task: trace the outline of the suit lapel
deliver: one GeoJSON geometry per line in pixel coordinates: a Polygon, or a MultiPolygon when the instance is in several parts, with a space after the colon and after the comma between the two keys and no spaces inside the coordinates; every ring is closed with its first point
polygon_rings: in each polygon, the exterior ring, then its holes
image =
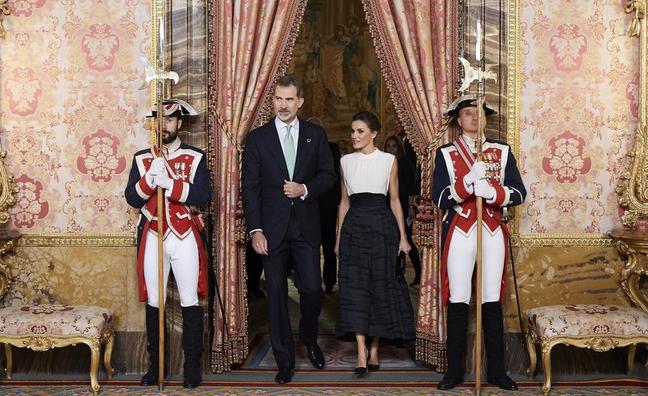
{"type": "Polygon", "coordinates": [[[273,158],[274,158],[280,168],[285,179],[288,180],[288,172],[287,167],[279,139],[278,131],[277,131],[274,119],[272,119],[269,124],[267,131],[269,148],[273,158]]]}
{"type": "Polygon", "coordinates": [[[297,180],[297,176],[301,175],[305,162],[309,155],[312,148],[312,138],[310,128],[307,127],[305,122],[300,120],[299,134],[297,150],[295,168],[293,176],[293,180],[297,180]]]}

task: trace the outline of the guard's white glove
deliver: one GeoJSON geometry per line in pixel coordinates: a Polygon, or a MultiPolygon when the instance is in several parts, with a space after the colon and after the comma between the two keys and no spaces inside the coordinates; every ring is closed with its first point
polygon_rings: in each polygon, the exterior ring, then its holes
{"type": "Polygon", "coordinates": [[[483,179],[478,179],[474,184],[474,195],[483,198],[487,200],[491,200],[495,198],[496,193],[495,188],[490,185],[487,180],[483,179]]]}
{"type": "Polygon", "coordinates": [[[150,167],[145,176],[149,184],[152,185],[154,184],[154,177],[163,173],[166,173],[165,165],[165,161],[162,157],[158,157],[153,160],[150,167]]]}
{"type": "Polygon", "coordinates": [[[154,176],[154,179],[153,184],[160,187],[165,190],[169,190],[172,189],[173,185],[173,181],[168,175],[166,171],[164,173],[154,176]]]}
{"type": "Polygon", "coordinates": [[[482,161],[478,161],[473,164],[470,171],[464,178],[464,183],[468,186],[485,177],[486,171],[486,163],[482,161]]]}
{"type": "Polygon", "coordinates": [[[165,166],[165,162],[164,158],[160,157],[158,157],[153,160],[149,169],[149,173],[154,176],[156,176],[166,172],[165,166]]]}

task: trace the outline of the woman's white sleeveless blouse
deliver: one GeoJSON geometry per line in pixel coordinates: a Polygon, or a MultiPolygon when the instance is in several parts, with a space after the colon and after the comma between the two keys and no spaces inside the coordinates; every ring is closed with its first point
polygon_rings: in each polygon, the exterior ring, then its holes
{"type": "Polygon", "coordinates": [[[377,149],[369,154],[363,154],[360,152],[356,152],[346,155],[341,158],[341,166],[348,195],[360,193],[373,193],[386,195],[388,190],[391,170],[395,157],[390,154],[377,149]]]}

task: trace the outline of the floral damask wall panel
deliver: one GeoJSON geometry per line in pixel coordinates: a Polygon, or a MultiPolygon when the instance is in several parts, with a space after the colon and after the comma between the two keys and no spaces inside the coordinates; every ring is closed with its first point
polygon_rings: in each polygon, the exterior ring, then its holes
{"type": "Polygon", "coordinates": [[[25,304],[34,303],[55,303],[85,305],[94,305],[113,309],[116,331],[129,331],[142,330],[144,326],[143,304],[138,301],[135,260],[135,249],[128,247],[90,247],[68,246],[66,247],[17,247],[15,253],[3,257],[11,273],[12,284],[1,303],[6,306],[15,303],[25,304]]]}
{"type": "Polygon", "coordinates": [[[520,140],[521,144],[521,169],[528,192],[527,201],[521,210],[520,233],[605,233],[621,225],[617,195],[614,190],[621,176],[628,168],[630,150],[637,121],[638,43],[628,38],[626,31],[631,17],[623,12],[624,1],[615,0],[575,1],[535,1],[521,0],[520,140]]]}
{"type": "MultiPolygon", "coordinates": [[[[540,306],[570,303],[591,303],[629,305],[629,300],[619,285],[620,273],[624,266],[624,262],[614,247],[591,247],[525,247],[518,249],[515,257],[518,292],[522,311],[540,306]]],[[[519,332],[513,274],[509,266],[505,304],[506,329],[512,331],[519,332]]]]}
{"type": "Polygon", "coordinates": [[[13,226],[25,233],[52,232],[128,232],[134,230],[135,212],[129,209],[123,197],[132,154],[147,145],[148,135],[143,119],[149,102],[149,89],[139,90],[143,80],[143,68],[139,57],[150,53],[150,1],[134,0],[123,2],[72,0],[65,1],[33,0],[26,1],[10,0],[9,4],[13,11],[6,40],[0,41],[0,90],[3,99],[0,104],[0,120],[2,143],[8,152],[6,163],[9,172],[14,175],[18,189],[17,203],[11,210],[13,226]]]}

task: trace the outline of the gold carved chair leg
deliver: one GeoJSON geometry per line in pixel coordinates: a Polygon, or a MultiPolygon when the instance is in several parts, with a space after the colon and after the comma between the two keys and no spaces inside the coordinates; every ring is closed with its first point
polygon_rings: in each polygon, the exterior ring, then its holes
{"type": "Polygon", "coordinates": [[[628,348],[627,365],[627,369],[626,374],[632,369],[634,365],[634,361],[636,350],[636,344],[630,344],[628,348]]]}
{"type": "Polygon", "coordinates": [[[525,338],[526,338],[527,348],[529,355],[530,365],[527,374],[532,379],[535,375],[537,360],[536,346],[531,336],[528,333],[525,338]]]}
{"type": "Polygon", "coordinates": [[[12,376],[13,361],[12,358],[12,348],[11,344],[5,342],[4,346],[6,359],[6,378],[11,380],[12,376]]]}
{"type": "Polygon", "coordinates": [[[542,387],[543,394],[548,394],[551,388],[551,350],[555,344],[550,342],[542,342],[542,363],[544,374],[544,383],[542,387]]]}
{"type": "Polygon", "coordinates": [[[98,372],[100,357],[100,344],[97,342],[92,342],[88,341],[86,344],[90,347],[91,353],[90,377],[91,383],[91,388],[94,395],[97,395],[100,387],[98,381],[98,372]]]}
{"type": "Polygon", "coordinates": [[[106,345],[104,353],[104,366],[108,380],[112,379],[114,372],[114,370],[111,365],[111,359],[114,342],[114,334],[112,331],[109,335],[106,345]]]}

